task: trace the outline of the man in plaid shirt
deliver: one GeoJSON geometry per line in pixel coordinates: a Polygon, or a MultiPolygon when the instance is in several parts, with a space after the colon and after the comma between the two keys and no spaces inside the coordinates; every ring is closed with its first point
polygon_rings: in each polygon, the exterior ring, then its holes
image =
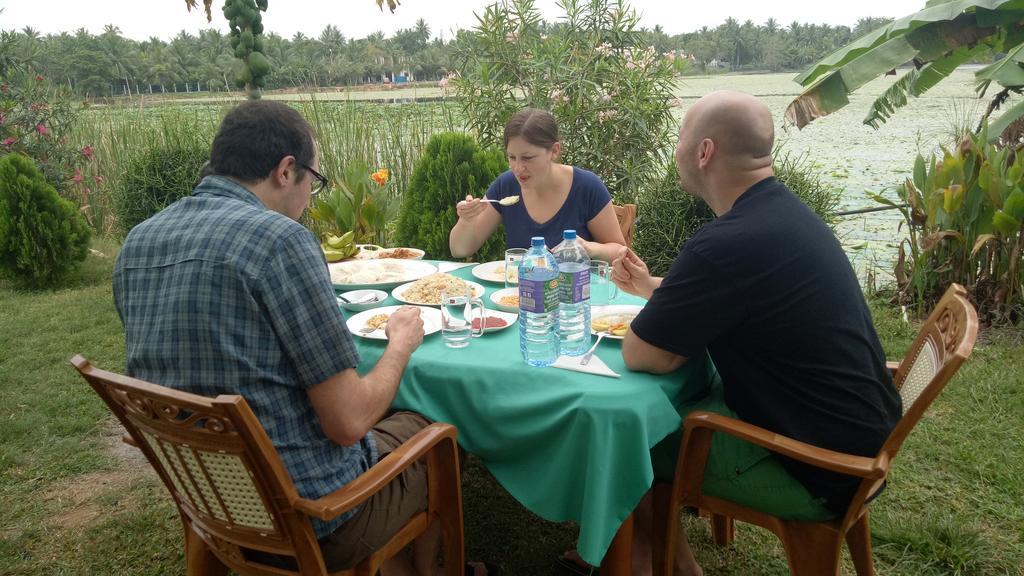
{"type": "MultiPolygon", "coordinates": [[[[249,101],[228,112],[213,142],[208,172],[190,197],[183,198],[131,230],[118,257],[114,273],[114,298],[127,335],[127,372],[135,377],[206,396],[237,393],[246,398],[278,450],[301,496],[316,499],[350,482],[429,423],[422,416],[404,411],[385,418],[411,354],[423,342],[423,323],[416,308],[408,307],[392,314],[387,325],[388,347],[374,368],[362,377],[355,371],[360,359],[335,299],[324,256],[314,235],[297,222],[313,196],[328,184],[319,173],[317,148],[311,127],[294,109],[274,101],[249,101]]],[[[419,463],[358,509],[330,522],[312,521],[330,570],[350,568],[388,540],[407,519],[426,507],[427,487],[425,465],[419,463]]],[[[400,556],[387,567],[395,573],[425,574],[435,569],[440,532],[418,541],[411,559],[400,556]]],[[[274,565],[283,559],[253,552],[260,559],[274,565]]]]}

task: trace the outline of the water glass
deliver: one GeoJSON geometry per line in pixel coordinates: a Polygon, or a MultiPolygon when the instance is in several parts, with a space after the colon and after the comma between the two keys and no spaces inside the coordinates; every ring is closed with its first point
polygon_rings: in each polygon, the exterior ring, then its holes
{"type": "Polygon", "coordinates": [[[524,248],[512,248],[505,251],[505,287],[507,288],[518,285],[518,268],[520,263],[524,258],[528,250],[524,248]]]}
{"type": "Polygon", "coordinates": [[[590,287],[591,305],[598,306],[606,305],[614,301],[618,294],[618,287],[611,278],[612,272],[612,267],[610,263],[600,260],[590,260],[591,283],[590,287]]]}
{"type": "Polygon", "coordinates": [[[479,336],[483,334],[485,312],[483,302],[479,299],[466,294],[453,294],[442,291],[441,296],[442,330],[443,341],[446,346],[454,348],[461,348],[468,345],[471,337],[479,336]],[[475,307],[479,325],[478,329],[473,328],[474,309],[475,307]]]}

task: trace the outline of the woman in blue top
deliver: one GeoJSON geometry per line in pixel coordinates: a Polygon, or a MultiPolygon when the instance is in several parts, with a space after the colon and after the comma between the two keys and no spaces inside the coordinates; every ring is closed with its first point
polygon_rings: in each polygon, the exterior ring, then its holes
{"type": "Polygon", "coordinates": [[[557,123],[550,112],[528,108],[514,114],[505,127],[504,140],[510,169],[499,176],[489,187],[485,197],[494,200],[518,196],[519,202],[507,205],[484,201],[470,196],[457,204],[458,221],[451,231],[449,241],[453,257],[466,257],[475,253],[503,221],[505,226],[506,247],[529,247],[531,236],[543,236],[549,249],[561,242],[563,230],[575,229],[591,258],[611,261],[625,242],[612,206],[610,194],[601,180],[592,172],[557,162],[561,150],[557,123]]]}

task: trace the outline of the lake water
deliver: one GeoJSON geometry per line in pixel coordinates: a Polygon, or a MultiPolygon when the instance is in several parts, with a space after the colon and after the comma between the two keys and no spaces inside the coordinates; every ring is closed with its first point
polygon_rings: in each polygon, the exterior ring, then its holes
{"type": "MultiPolygon", "coordinates": [[[[939,150],[939,145],[952,146],[954,127],[968,122],[973,128],[988,101],[977,99],[974,92],[973,69],[961,68],[922,97],[912,100],[877,130],[862,123],[873,101],[900,76],[889,76],[869,83],[850,96],[850,103],[838,112],[812,122],[802,130],[783,126],[783,115],[787,106],[800,91],[801,86],[792,81],[794,74],[775,74],[684,78],[677,91],[684,101],[679,116],[700,96],[718,89],[737,89],[759,96],[769,105],[776,120],[776,139],[783,143],[783,151],[805,155],[819,170],[823,183],[843,190],[839,211],[878,206],[865,192],[872,191],[896,200],[895,187],[911,174],[916,155],[920,152],[926,155],[939,150]]],[[[850,258],[861,276],[870,264],[884,272],[891,271],[898,243],[906,234],[899,229],[902,218],[897,210],[893,210],[839,218],[838,232],[850,258]]]]}

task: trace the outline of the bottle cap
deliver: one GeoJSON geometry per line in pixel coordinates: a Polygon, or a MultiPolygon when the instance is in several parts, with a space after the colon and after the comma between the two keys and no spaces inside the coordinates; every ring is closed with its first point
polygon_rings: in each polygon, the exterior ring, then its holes
{"type": "Polygon", "coordinates": [[[563,235],[563,240],[575,240],[577,236],[575,229],[567,229],[569,230],[564,230],[563,235]]]}
{"type": "Polygon", "coordinates": [[[545,238],[541,236],[536,236],[531,238],[531,247],[545,247],[545,238]]]}

